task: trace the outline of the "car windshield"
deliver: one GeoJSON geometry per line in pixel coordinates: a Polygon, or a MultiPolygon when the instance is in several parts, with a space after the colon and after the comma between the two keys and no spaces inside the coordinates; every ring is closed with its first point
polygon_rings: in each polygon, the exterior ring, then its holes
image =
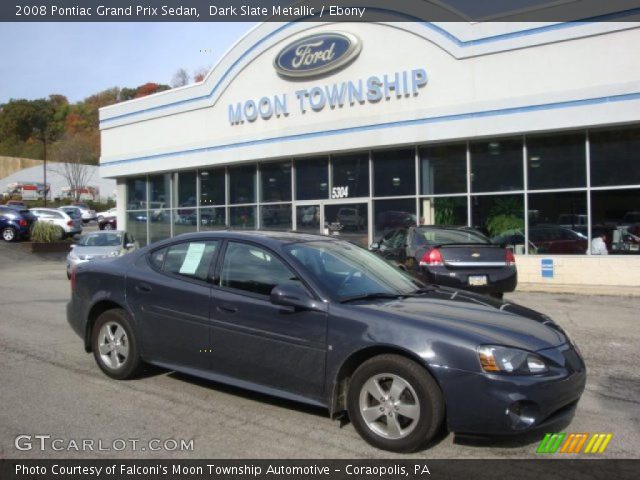
{"type": "Polygon", "coordinates": [[[443,229],[419,228],[417,231],[422,239],[424,239],[427,243],[435,245],[460,244],[487,244],[491,243],[489,239],[478,232],[476,232],[469,230],[443,229]]]}
{"type": "Polygon", "coordinates": [[[77,245],[81,246],[94,247],[103,247],[120,246],[122,243],[122,233],[94,233],[96,234],[83,235],[77,243],[77,245]]]}
{"type": "Polygon", "coordinates": [[[423,285],[376,255],[350,243],[341,241],[314,241],[310,242],[292,244],[285,247],[287,253],[303,264],[316,281],[324,287],[330,295],[340,301],[368,296],[387,296],[405,295],[413,293],[420,289],[423,285]]]}

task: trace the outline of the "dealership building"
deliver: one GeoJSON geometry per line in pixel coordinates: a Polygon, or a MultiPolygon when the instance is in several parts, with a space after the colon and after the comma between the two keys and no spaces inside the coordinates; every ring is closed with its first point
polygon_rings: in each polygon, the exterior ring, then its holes
{"type": "Polygon", "coordinates": [[[262,23],[233,45],[203,82],[103,108],[99,113],[102,141],[101,176],[117,179],[118,223],[145,244],[185,232],[226,228],[288,230],[337,235],[366,246],[392,229],[412,223],[471,226],[515,249],[521,285],[540,289],[640,292],[640,55],[640,24],[629,22],[521,23],[314,23],[262,23]],[[609,255],[593,255],[588,245],[603,233],[609,255]]]}

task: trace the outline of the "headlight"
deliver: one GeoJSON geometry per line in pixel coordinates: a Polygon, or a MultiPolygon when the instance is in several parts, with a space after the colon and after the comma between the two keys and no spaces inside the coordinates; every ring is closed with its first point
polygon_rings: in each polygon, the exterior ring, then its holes
{"type": "Polygon", "coordinates": [[[489,373],[501,373],[527,375],[544,373],[548,371],[548,367],[544,360],[535,354],[524,350],[499,346],[482,346],[478,348],[479,359],[483,370],[489,373]]]}
{"type": "Polygon", "coordinates": [[[115,250],[108,253],[107,257],[116,257],[120,255],[120,251],[119,250],[115,250]]]}

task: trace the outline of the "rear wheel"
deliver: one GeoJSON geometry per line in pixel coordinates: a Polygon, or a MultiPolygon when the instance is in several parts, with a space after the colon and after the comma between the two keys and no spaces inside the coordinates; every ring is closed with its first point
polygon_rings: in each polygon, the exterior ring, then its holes
{"type": "Polygon", "coordinates": [[[15,240],[17,236],[16,233],[15,229],[13,227],[7,226],[2,231],[2,236],[3,240],[7,242],[11,242],[15,240]]]}
{"type": "Polygon", "coordinates": [[[106,230],[113,230],[113,225],[109,223],[107,223],[105,224],[103,229],[106,230]]]}
{"type": "Polygon", "coordinates": [[[361,365],[352,376],[348,390],[347,405],[349,416],[355,428],[365,441],[378,448],[396,452],[410,452],[421,448],[434,438],[442,426],[444,418],[444,401],[438,385],[425,369],[416,363],[399,355],[388,354],[372,358],[361,365]]]}
{"type": "Polygon", "coordinates": [[[142,364],[135,335],[125,311],[121,309],[112,309],[101,314],[94,325],[92,335],[92,348],[95,359],[102,371],[112,378],[119,379],[128,379],[133,377],[140,371],[142,364]]]}

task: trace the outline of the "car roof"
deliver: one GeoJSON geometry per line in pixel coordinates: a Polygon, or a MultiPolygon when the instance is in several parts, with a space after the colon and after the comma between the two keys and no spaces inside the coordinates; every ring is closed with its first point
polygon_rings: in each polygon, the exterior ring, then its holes
{"type": "Polygon", "coordinates": [[[244,240],[253,240],[268,244],[281,244],[305,242],[333,240],[345,240],[335,236],[287,231],[289,232],[263,230],[259,231],[245,230],[220,230],[215,231],[187,233],[176,236],[167,240],[174,240],[178,238],[183,240],[211,238],[213,236],[220,238],[244,240]]]}

